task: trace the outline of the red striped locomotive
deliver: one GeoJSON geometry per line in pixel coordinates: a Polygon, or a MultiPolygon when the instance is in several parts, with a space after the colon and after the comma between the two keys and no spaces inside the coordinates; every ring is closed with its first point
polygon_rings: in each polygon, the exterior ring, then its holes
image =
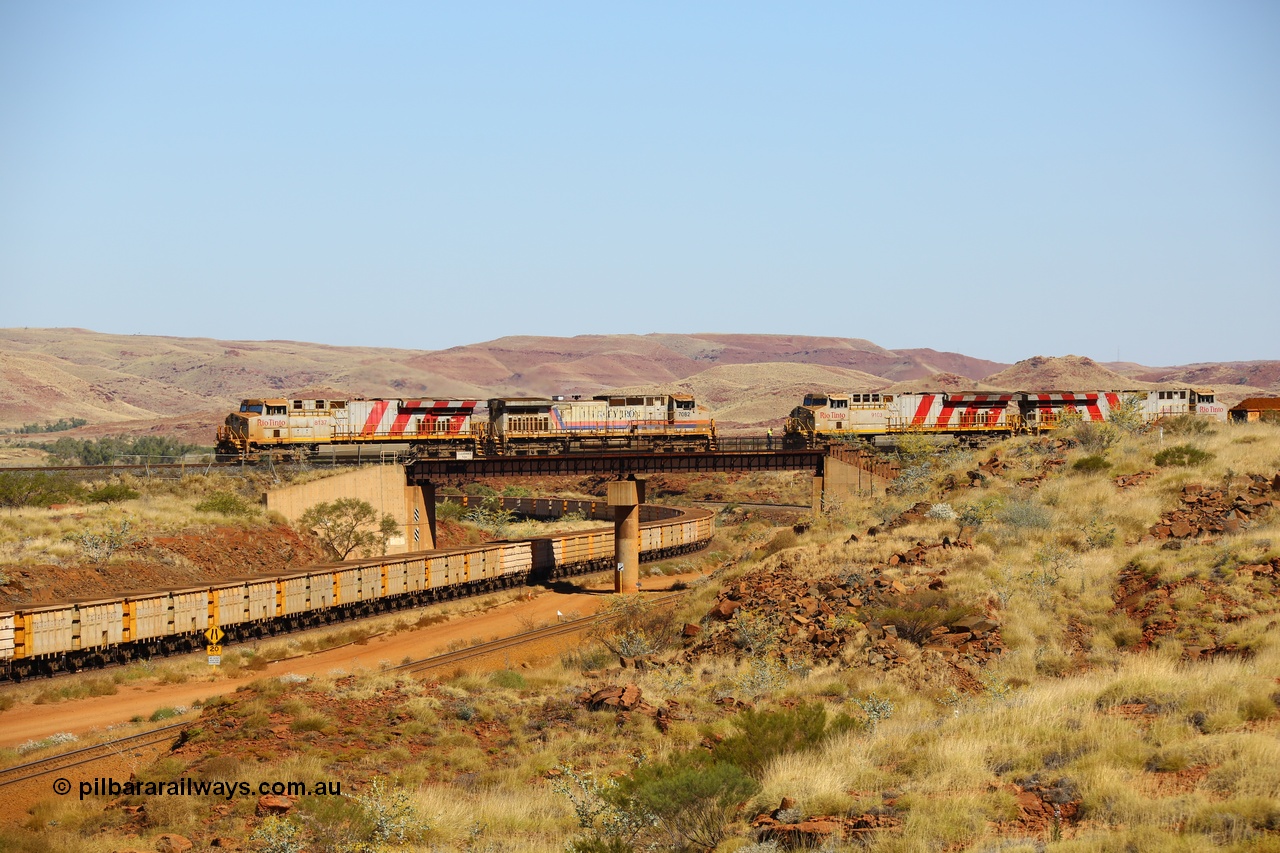
{"type": "Polygon", "coordinates": [[[656,452],[711,450],[715,445],[715,426],[706,409],[688,395],[674,394],[598,395],[590,399],[555,397],[521,397],[495,398],[487,401],[488,421],[477,415],[478,400],[386,399],[245,399],[217,431],[217,450],[220,459],[252,459],[272,454],[295,457],[334,456],[377,459],[384,451],[436,458],[471,458],[486,455],[531,455],[616,450],[656,452]]]}
{"type": "Polygon", "coordinates": [[[472,419],[477,400],[384,399],[243,399],[238,412],[231,413],[217,432],[217,452],[221,459],[253,459],[266,452],[308,457],[324,450],[336,455],[365,452],[375,458],[383,449],[401,450],[410,449],[424,456],[450,457],[475,451],[484,429],[472,419]]]}
{"type": "Polygon", "coordinates": [[[1200,389],[1171,390],[1137,391],[979,393],[961,392],[807,394],[801,405],[793,409],[785,424],[785,443],[789,446],[815,447],[833,440],[859,439],[874,442],[892,442],[893,436],[910,433],[950,436],[965,444],[981,444],[988,440],[1018,433],[1035,433],[1056,429],[1065,417],[1107,422],[1118,410],[1129,410],[1146,423],[1164,417],[1191,414],[1225,420],[1225,406],[1216,402],[1212,391],[1200,389]]]}

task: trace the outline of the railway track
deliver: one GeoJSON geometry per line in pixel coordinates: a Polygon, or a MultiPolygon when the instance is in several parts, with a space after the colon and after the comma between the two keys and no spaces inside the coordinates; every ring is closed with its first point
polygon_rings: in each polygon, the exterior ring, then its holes
{"type": "MultiPolygon", "coordinates": [[[[49,756],[0,770],[0,789],[23,782],[105,759],[119,756],[127,752],[170,741],[178,732],[192,723],[180,722],[166,725],[158,728],[49,756]]],[[[66,793],[56,789],[56,793],[66,793]]]]}
{"type": "Polygon", "coordinates": [[[782,504],[749,502],[713,501],[694,500],[693,505],[709,508],[722,508],[730,506],[746,509],[777,510],[792,510],[805,513],[812,512],[813,508],[809,505],[782,504]]]}
{"type": "MultiPolygon", "coordinates": [[[[0,791],[11,786],[103,760],[118,757],[129,752],[172,741],[175,736],[193,723],[188,721],[169,724],[143,732],[83,747],[5,768],[0,770],[0,791]]],[[[386,671],[416,675],[448,667],[454,667],[495,655],[503,655],[521,647],[544,644],[584,631],[617,619],[614,614],[597,614],[592,616],[573,619],[462,649],[390,667],[386,671]]],[[[691,591],[682,590],[655,597],[649,601],[655,606],[672,606],[691,591]]],[[[65,791],[61,791],[55,786],[55,793],[64,794],[71,790],[69,781],[65,791]]],[[[65,782],[65,776],[56,782],[65,782]]]]}
{"type": "Polygon", "coordinates": [[[61,473],[88,476],[93,475],[108,476],[114,473],[189,473],[193,474],[207,472],[211,470],[238,470],[246,467],[251,471],[253,466],[245,466],[238,462],[194,462],[190,463],[138,463],[103,465],[52,465],[30,466],[10,466],[0,467],[0,473],[16,473],[20,474],[43,473],[61,473]]]}
{"type": "MultiPolygon", "coordinates": [[[[447,667],[456,666],[506,652],[522,646],[536,645],[586,631],[620,617],[613,614],[598,614],[591,616],[573,619],[470,647],[391,667],[387,670],[416,674],[447,667]]],[[[663,607],[672,605],[681,598],[689,594],[689,589],[663,595],[650,600],[652,605],[663,607]]]]}

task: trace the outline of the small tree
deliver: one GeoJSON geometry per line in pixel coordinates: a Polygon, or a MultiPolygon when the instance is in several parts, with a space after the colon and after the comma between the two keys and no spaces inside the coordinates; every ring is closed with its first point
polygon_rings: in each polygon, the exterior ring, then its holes
{"type": "Polygon", "coordinates": [[[591,632],[591,637],[620,657],[635,657],[662,652],[675,643],[679,631],[667,612],[638,596],[613,596],[601,611],[606,617],[591,632]]]}
{"type": "Polygon", "coordinates": [[[0,472],[0,505],[12,510],[24,506],[45,506],[75,497],[83,491],[78,485],[64,476],[41,471],[28,472],[0,472]]]}
{"type": "Polygon", "coordinates": [[[344,560],[355,551],[359,550],[368,556],[379,550],[384,554],[388,540],[399,531],[399,525],[391,515],[383,514],[380,520],[374,507],[367,502],[356,498],[339,498],[332,502],[322,502],[311,507],[303,513],[299,520],[299,525],[315,534],[324,546],[340,560],[344,560]]]}
{"type": "Polygon", "coordinates": [[[1111,408],[1109,421],[1118,429],[1127,433],[1134,433],[1140,430],[1144,425],[1144,397],[1140,395],[1129,394],[1121,397],[1116,405],[1111,408]]]}

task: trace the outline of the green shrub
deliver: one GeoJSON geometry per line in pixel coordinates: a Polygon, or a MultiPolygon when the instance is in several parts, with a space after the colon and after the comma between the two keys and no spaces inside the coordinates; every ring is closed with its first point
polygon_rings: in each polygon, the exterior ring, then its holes
{"type": "Polygon", "coordinates": [[[641,765],[605,794],[616,808],[634,815],[641,815],[668,834],[672,843],[693,845],[708,850],[714,849],[725,837],[741,803],[759,791],[759,784],[736,765],[712,760],[699,753],[684,753],[662,763],[641,765]]]}
{"type": "Polygon", "coordinates": [[[1212,426],[1209,420],[1205,417],[1189,414],[1163,418],[1158,423],[1163,430],[1174,435],[1188,435],[1193,436],[1204,435],[1212,432],[1212,426]]]}
{"type": "Polygon", "coordinates": [[[1017,530],[1049,529],[1052,525],[1052,514],[1048,508],[1032,500],[1014,500],[1002,507],[999,511],[997,516],[999,521],[1008,526],[1017,530]]]}
{"type": "Polygon", "coordinates": [[[302,827],[291,819],[274,815],[267,816],[249,838],[257,844],[261,853],[301,853],[305,848],[302,827]]]}
{"type": "Polygon", "coordinates": [[[715,761],[730,764],[740,768],[753,777],[760,778],[770,761],[781,754],[814,748],[828,735],[852,727],[854,720],[846,715],[841,715],[828,725],[826,707],[819,702],[776,711],[761,711],[746,709],[735,716],[732,723],[739,732],[714,745],[712,756],[715,761]]]}
{"type": "Polygon", "coordinates": [[[195,510],[199,512],[207,512],[220,514],[226,516],[246,516],[254,513],[254,508],[241,496],[225,492],[214,492],[195,505],[195,510]]]}
{"type": "Polygon", "coordinates": [[[115,552],[133,545],[139,538],[130,532],[131,524],[129,520],[123,520],[116,524],[108,524],[103,533],[99,534],[88,531],[65,535],[64,540],[73,543],[83,558],[98,564],[107,562],[115,552]]]}
{"type": "Polygon", "coordinates": [[[1080,421],[1073,424],[1070,429],[1070,435],[1076,439],[1084,449],[1093,453],[1100,453],[1111,447],[1118,442],[1121,436],[1119,430],[1108,422],[1080,421]]]}
{"type": "Polygon", "coordinates": [[[444,519],[459,521],[465,516],[467,509],[460,502],[448,501],[436,503],[436,514],[437,520],[444,519]]]}
{"type": "Polygon", "coordinates": [[[669,612],[638,596],[613,596],[600,612],[605,618],[590,630],[589,636],[607,648],[615,655],[623,657],[636,657],[663,652],[677,641],[680,626],[670,618],[669,612]]]}
{"type": "Polygon", "coordinates": [[[1093,454],[1081,458],[1072,464],[1072,469],[1077,472],[1086,474],[1106,471],[1112,467],[1111,463],[1103,455],[1097,454],[1093,454]]]}
{"type": "Polygon", "coordinates": [[[0,506],[12,509],[25,506],[47,507],[52,504],[74,499],[83,493],[83,488],[63,474],[53,474],[41,471],[29,472],[6,471],[0,473],[0,506]]]}
{"type": "Polygon", "coordinates": [[[503,688],[515,690],[525,689],[528,683],[522,674],[511,670],[504,670],[494,673],[491,677],[491,682],[496,686],[503,688]]]}
{"type": "Polygon", "coordinates": [[[962,527],[976,528],[996,518],[998,513],[1002,506],[1000,499],[993,497],[986,497],[966,506],[959,511],[958,520],[962,527]]]}
{"type": "Polygon", "coordinates": [[[93,503],[113,503],[121,501],[137,499],[140,495],[139,491],[118,483],[103,486],[88,493],[86,500],[93,503]]]}
{"type": "Polygon", "coordinates": [[[153,712],[149,718],[149,722],[159,722],[177,717],[187,712],[187,708],[162,707],[153,712]]]}
{"type": "Polygon", "coordinates": [[[355,799],[366,813],[372,825],[371,841],[378,846],[389,843],[398,845],[409,841],[430,829],[429,823],[419,815],[407,790],[402,787],[387,788],[380,779],[375,778],[367,790],[357,795],[355,799]]]}
{"type": "Polygon", "coordinates": [[[1114,544],[1117,538],[1117,527],[1113,524],[1109,524],[1103,516],[1095,512],[1086,524],[1079,528],[1083,534],[1087,546],[1092,549],[1108,548],[1114,544]]]}
{"type": "Polygon", "coordinates": [[[798,535],[792,530],[788,529],[778,532],[760,551],[759,556],[762,558],[777,553],[782,550],[798,546],[798,535]]]}
{"type": "Polygon", "coordinates": [[[144,436],[130,439],[118,436],[107,436],[91,440],[80,440],[64,437],[46,446],[46,450],[56,459],[67,462],[78,462],[85,465],[106,465],[123,457],[132,458],[146,458],[156,460],[176,460],[191,452],[207,452],[210,448],[185,443],[170,437],[160,436],[144,436]]]}
{"type": "Polygon", "coordinates": [[[1170,446],[1160,451],[1155,454],[1154,460],[1157,465],[1162,467],[1177,466],[1190,466],[1199,465],[1209,461],[1213,458],[1213,454],[1188,444],[1170,446]]]}

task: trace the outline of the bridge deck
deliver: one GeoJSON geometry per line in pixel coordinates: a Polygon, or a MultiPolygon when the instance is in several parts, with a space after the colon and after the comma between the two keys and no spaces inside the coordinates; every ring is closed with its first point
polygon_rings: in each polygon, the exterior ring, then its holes
{"type": "Polygon", "coordinates": [[[612,474],[623,477],[634,474],[808,470],[817,475],[822,475],[824,450],[779,450],[670,453],[641,453],[629,452],[536,456],[508,456],[467,460],[445,459],[427,459],[416,461],[405,467],[409,483],[430,483],[453,479],[481,477],[612,474]]]}

